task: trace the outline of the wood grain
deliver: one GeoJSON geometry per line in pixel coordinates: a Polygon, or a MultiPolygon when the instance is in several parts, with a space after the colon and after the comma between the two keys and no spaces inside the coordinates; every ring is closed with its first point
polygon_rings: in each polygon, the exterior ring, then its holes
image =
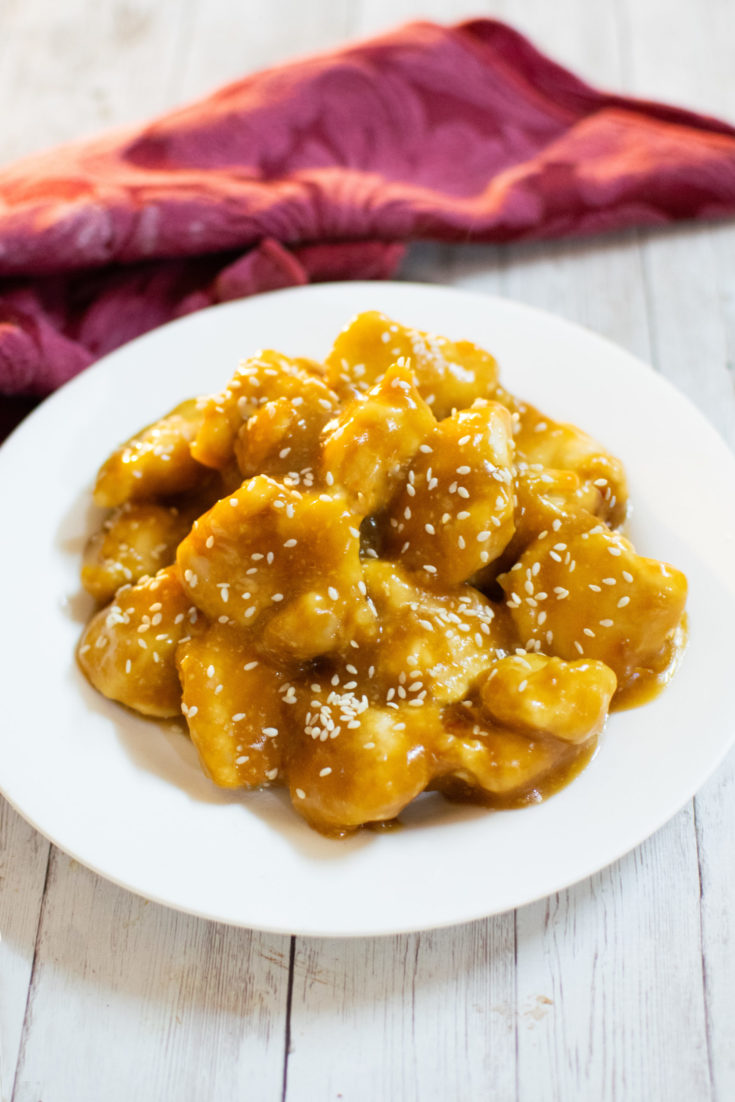
{"type": "Polygon", "coordinates": [[[396,1099],[409,1102],[438,1097],[454,1102],[475,1099],[500,1100],[515,1097],[515,1005],[514,972],[515,939],[513,915],[505,915],[452,930],[383,939],[297,941],[295,964],[287,1086],[288,1102],[310,1102],[315,1099],[342,1098],[355,1102],[396,1099]]]}
{"type": "Polygon", "coordinates": [[[10,1098],[14,1078],[34,961],[38,926],[49,857],[49,844],[17,815],[0,796],[0,1097],[3,1101],[10,1098]]]}
{"type": "Polygon", "coordinates": [[[251,1087],[254,1067],[261,1098],[281,1097],[289,965],[289,940],[201,921],[151,903],[107,883],[55,850],[50,865],[13,1098],[14,1102],[78,1102],[82,1099],[128,1102],[133,1098],[226,1099],[241,1096],[251,1087]]]}
{"type": "Polygon", "coordinates": [[[700,970],[698,874],[691,808],[627,858],[572,889],[518,912],[519,1100],[580,1100],[710,1098],[704,1000],[700,970]],[[674,867],[677,880],[677,907],[672,909],[666,882],[674,867]]]}

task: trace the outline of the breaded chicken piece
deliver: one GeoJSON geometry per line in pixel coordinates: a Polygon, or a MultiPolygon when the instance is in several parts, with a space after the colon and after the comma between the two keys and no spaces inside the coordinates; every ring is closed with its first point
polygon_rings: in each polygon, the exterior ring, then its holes
{"type": "Polygon", "coordinates": [[[142,430],[116,449],[99,469],[94,490],[95,504],[112,509],[129,501],[143,501],[173,495],[194,489],[206,475],[201,466],[191,455],[190,446],[203,418],[202,399],[190,399],[175,407],[170,413],[142,430]]]}
{"type": "Polygon", "coordinates": [[[134,586],[123,586],[110,605],[96,614],[88,624],[81,638],[77,654],[80,666],[88,679],[100,693],[147,715],[165,717],[180,714],[181,690],[175,663],[176,648],[199,617],[181,586],[177,568],[171,565],[152,577],[142,579],[134,586]]]}
{"type": "Polygon", "coordinates": [[[492,397],[498,375],[497,363],[489,353],[468,341],[452,341],[447,338],[401,325],[376,310],[358,314],[338,336],[326,361],[330,385],[340,393],[363,392],[369,389],[391,365],[402,359],[413,371],[417,380],[419,392],[439,420],[449,415],[453,410],[469,407],[475,399],[492,397]]]}

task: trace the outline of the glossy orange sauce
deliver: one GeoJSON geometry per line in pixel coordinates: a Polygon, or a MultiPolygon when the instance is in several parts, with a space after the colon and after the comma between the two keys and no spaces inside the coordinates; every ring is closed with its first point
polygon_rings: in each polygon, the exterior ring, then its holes
{"type": "Polygon", "coordinates": [[[82,582],[104,607],[90,620],[77,650],[81,669],[100,692],[147,716],[183,719],[208,777],[231,789],[287,784],[295,810],[321,832],[337,837],[360,827],[392,830],[403,807],[425,790],[494,808],[516,808],[545,799],[573,780],[594,754],[609,710],[639,706],[666,686],[684,650],[686,579],[674,567],[640,556],[623,533],[628,499],[622,463],[577,427],[557,422],[500,387],[493,356],[477,347],[409,329],[375,312],[359,316],[339,334],[324,365],[264,351],[244,363],[221,394],[188,401],[117,449],[100,468],[94,496],[111,511],[85,552],[82,582]]]}

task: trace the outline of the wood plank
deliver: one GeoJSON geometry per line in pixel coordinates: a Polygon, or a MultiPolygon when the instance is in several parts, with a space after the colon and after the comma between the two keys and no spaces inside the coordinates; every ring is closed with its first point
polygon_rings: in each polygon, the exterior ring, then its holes
{"type": "MultiPolygon", "coordinates": [[[[698,933],[699,922],[697,857],[691,807],[625,861],[543,904],[518,912],[519,1099],[709,1097],[706,1021],[698,933]],[[661,885],[676,882],[676,909],[672,913],[668,898],[661,899],[661,885]]],[[[597,330],[649,361],[660,350],[660,326],[666,321],[654,298],[653,311],[646,253],[637,244],[638,235],[623,235],[589,243],[574,242],[509,251],[506,288],[512,295],[554,311],[597,330]]],[[[610,5],[615,34],[606,64],[597,52],[600,74],[594,80],[623,88],[629,80],[629,44],[620,33],[617,5],[610,5]]],[[[708,313],[699,313],[696,328],[711,327],[701,339],[716,342],[711,301],[708,313]]],[[[575,26],[575,11],[557,12],[557,38],[575,26]]],[[[556,41],[552,26],[544,38],[544,46],[558,55],[564,44],[556,41]]],[[[669,272],[664,264],[655,274],[660,290],[669,286],[669,272]]],[[[651,57],[649,72],[655,75],[655,57],[651,57]]],[[[599,5],[588,7],[599,17],[599,5]]],[[[657,40],[648,38],[655,54],[657,40]]]]}
{"type": "Polygon", "coordinates": [[[469,1099],[506,1100],[515,1096],[514,961],[514,922],[511,914],[448,930],[392,938],[326,941],[297,939],[292,1006],[286,1100],[292,1102],[341,1097],[356,1102],[381,1100],[463,1102],[469,1099]]]}
{"type": "Polygon", "coordinates": [[[77,1102],[81,1099],[103,1099],[107,1102],[169,1098],[226,1100],[251,1096],[256,1083],[259,1099],[280,1099],[282,1085],[290,939],[258,934],[195,919],[151,903],[107,883],[55,850],[51,862],[13,1102],[77,1102]]]}
{"type": "Polygon", "coordinates": [[[131,0],[124,4],[92,4],[85,0],[67,0],[61,5],[43,0],[26,0],[0,12],[0,28],[6,27],[0,72],[0,97],[13,108],[3,113],[0,159],[2,163],[64,141],[85,137],[109,127],[142,120],[173,104],[175,64],[180,45],[178,29],[183,9],[177,0],[131,0]]]}
{"type": "Polygon", "coordinates": [[[735,83],[732,78],[732,45],[735,32],[735,11],[730,3],[710,0],[694,5],[686,3],[671,3],[667,0],[617,0],[616,7],[624,54],[628,58],[630,91],[634,94],[669,102],[735,121],[735,83]]]}
{"type": "Polygon", "coordinates": [[[27,1001],[28,988],[33,967],[38,926],[49,854],[49,844],[23,820],[0,795],[0,1099],[10,1099],[27,1001]]]}
{"type": "MultiPolygon", "coordinates": [[[[732,371],[728,366],[726,324],[721,308],[722,292],[714,242],[719,230],[705,227],[690,227],[659,234],[643,235],[643,259],[654,344],[654,355],[658,368],[697,405],[717,429],[731,444],[735,443],[735,406],[732,371]]],[[[735,265],[730,264],[729,280],[735,275],[735,265]]]]}
{"type": "MultiPolygon", "coordinates": [[[[731,444],[735,446],[735,398],[731,355],[735,333],[732,285],[735,266],[731,256],[735,233],[729,225],[704,225],[700,223],[666,232],[642,234],[646,290],[659,368],[696,403],[731,444]]],[[[643,5],[627,0],[620,0],[629,57],[628,78],[631,92],[676,100],[725,116],[735,117],[735,84],[732,80],[732,43],[735,32],[735,9],[730,5],[711,4],[707,16],[687,5],[680,5],[672,12],[667,0],[649,0],[643,5]],[[655,26],[667,26],[667,34],[662,40],[654,34],[655,26]]]]}
{"type": "Polygon", "coordinates": [[[711,1077],[713,1085],[713,1097],[721,1102],[735,1097],[735,1045],[733,1041],[733,1024],[735,1020],[735,957],[732,948],[735,943],[735,890],[733,886],[733,839],[735,835],[735,754],[731,754],[726,763],[700,792],[695,802],[695,809],[701,883],[701,935],[711,1077]]]}
{"type": "Polygon", "coordinates": [[[650,330],[640,254],[635,233],[607,235],[599,240],[565,241],[512,247],[507,254],[503,287],[506,294],[591,329],[649,362],[651,358],[650,330]]]}
{"type": "Polygon", "coordinates": [[[234,4],[229,0],[198,0],[190,6],[186,42],[177,70],[174,87],[178,98],[189,99],[203,94],[220,85],[276,64],[342,44],[353,32],[353,7],[338,0],[321,0],[317,3],[304,3],[299,0],[261,0],[255,3],[234,4]]]}
{"type": "Polygon", "coordinates": [[[696,850],[691,807],[631,855],[574,888],[518,912],[518,1015],[519,1102],[575,1102],[590,1099],[602,1102],[624,1099],[696,1099],[703,1102],[710,1097],[705,1023],[702,1011],[696,850]]]}
{"type": "MultiPolygon", "coordinates": [[[[735,448],[735,294],[735,231],[730,223],[707,228],[697,227],[672,234],[646,236],[644,254],[657,358],[660,369],[688,395],[735,448]]],[[[735,886],[732,876],[732,840],[735,830],[733,791],[735,787],[735,753],[731,753],[726,763],[696,797],[695,805],[701,898],[701,947],[712,1096],[721,1101],[735,1095],[735,1053],[732,1024],[735,1019],[735,960],[732,953],[735,886]]],[[[656,51],[656,70],[662,94],[731,119],[735,118],[735,85],[732,80],[732,43],[735,32],[735,11],[731,5],[713,4],[704,12],[683,4],[677,7],[666,38],[656,46],[650,41],[651,22],[670,17],[665,0],[650,0],[644,8],[625,0],[631,43],[631,83],[638,93],[649,93],[652,56],[656,51]]]]}
{"type": "MultiPolygon", "coordinates": [[[[704,1003],[697,929],[699,920],[697,859],[691,808],[627,860],[579,886],[518,914],[518,1007],[519,1099],[544,1099],[671,1097],[661,1088],[680,1081],[695,1090],[709,1090],[704,1003]],[[659,916],[661,875],[667,867],[677,882],[677,916],[669,923],[665,950],[652,954],[650,932],[659,916]],[[669,998],[671,954],[683,964],[677,975],[683,999],[669,998]],[[628,926],[635,921],[647,923],[641,928],[628,926]],[[667,1060],[665,1074],[659,1065],[667,1060]]],[[[506,270],[506,288],[512,295],[594,328],[648,360],[652,349],[643,269],[635,235],[593,243],[570,243],[512,251],[506,270]]],[[[708,1097],[695,1091],[688,1097],[708,1097]]]]}

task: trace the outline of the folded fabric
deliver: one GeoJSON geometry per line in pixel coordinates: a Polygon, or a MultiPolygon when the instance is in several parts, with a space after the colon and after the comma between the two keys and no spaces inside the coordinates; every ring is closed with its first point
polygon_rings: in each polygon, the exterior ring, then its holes
{"type": "Polygon", "coordinates": [[[116,346],[157,325],[210,304],[311,280],[389,277],[399,265],[404,242],[418,238],[483,242],[595,233],[622,227],[728,215],[735,211],[735,128],[684,110],[596,91],[537,51],[523,36],[496,20],[474,20],[450,28],[419,22],[367,42],[255,74],[145,125],[29,157],[0,171],[0,392],[45,394],[116,346]]]}

